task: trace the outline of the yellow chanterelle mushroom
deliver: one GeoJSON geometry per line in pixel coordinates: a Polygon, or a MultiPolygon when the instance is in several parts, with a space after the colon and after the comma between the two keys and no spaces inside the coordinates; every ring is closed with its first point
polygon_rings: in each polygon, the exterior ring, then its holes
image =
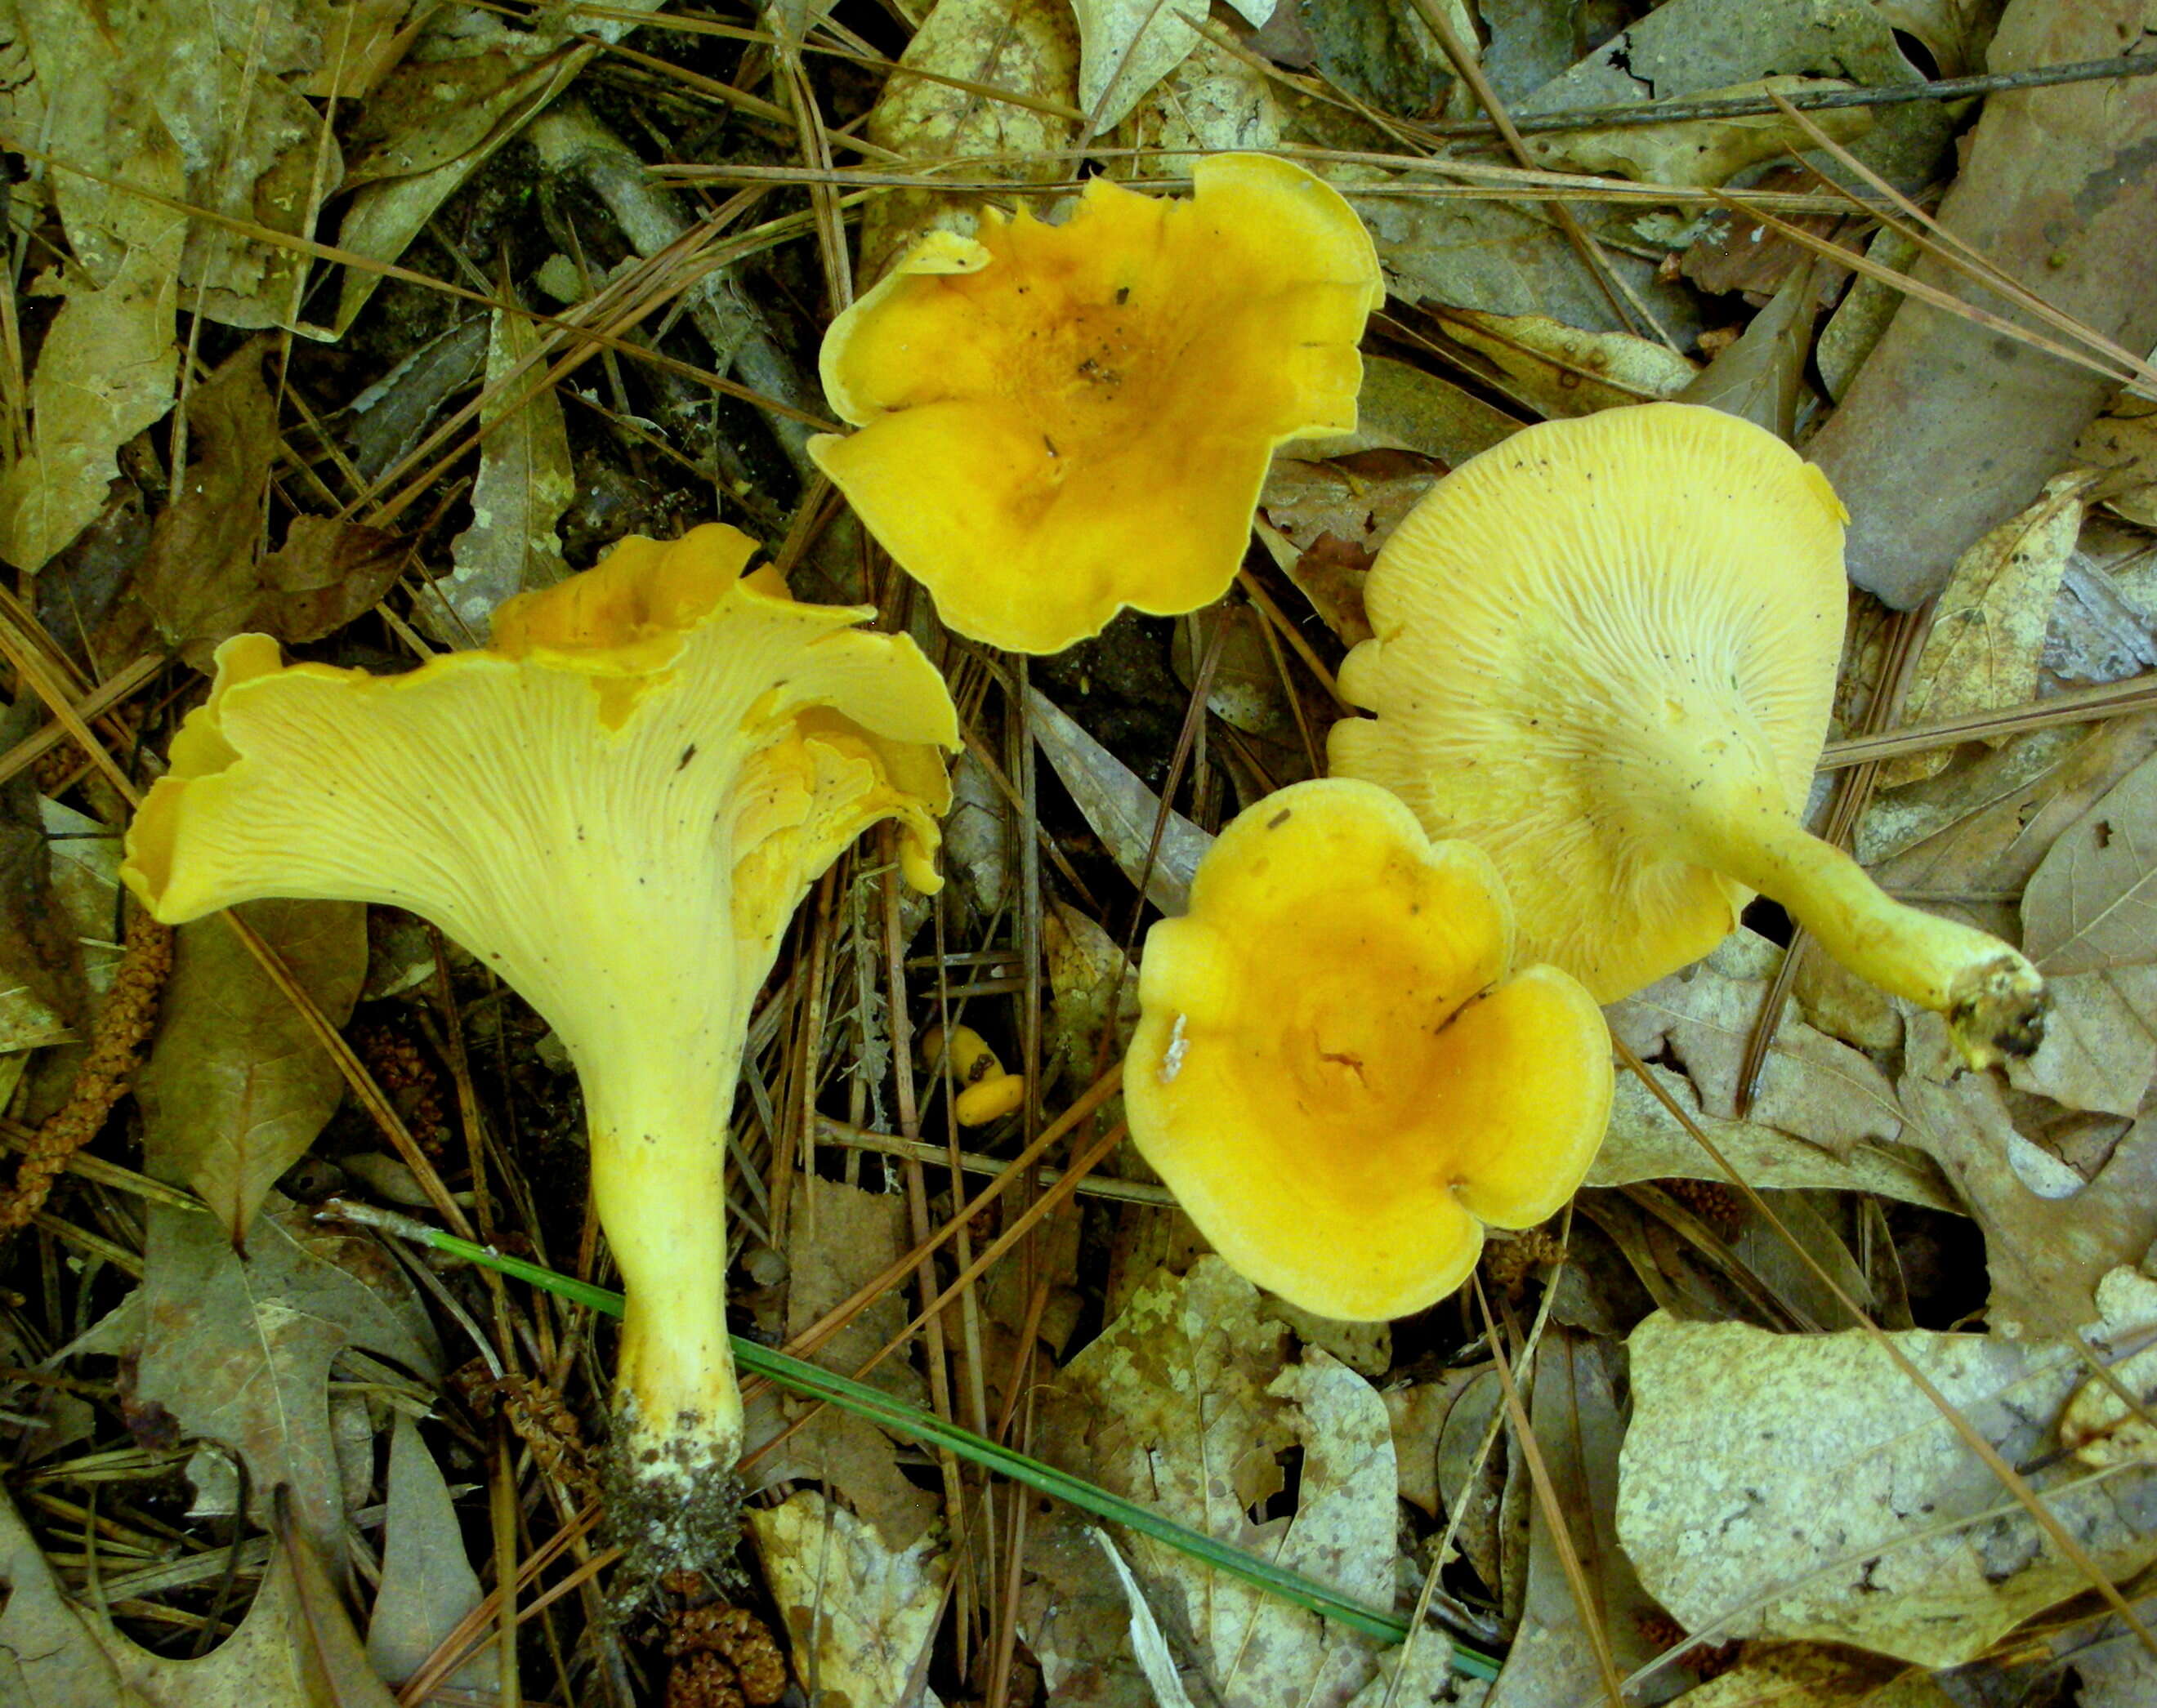
{"type": "Polygon", "coordinates": [[[1187,913],[1151,928],[1140,970],[1140,1017],[1124,1068],[1126,1118],[1135,1142],[1219,1254],[1249,1280],[1320,1316],[1350,1320],[1388,1320],[1423,1309],[1462,1284],[1481,1252],[1484,1226],[1525,1228],[1552,1215],[1573,1193],[1602,1141],[1614,1091],[1609,1036],[1595,1002],[1575,980],[1547,965],[1516,968],[1513,917],[1491,861],[1468,843],[1429,841],[1403,803],[1374,785],[1320,779],[1265,797],[1225,829],[1196,872],[1187,913]]]}
{"type": "Polygon", "coordinates": [[[984,210],[976,239],[933,232],[832,325],[822,347],[821,376],[830,405],[859,432],[811,440],[811,454],[897,562],[929,590],[943,621],[962,635],[1026,653],[1052,653],[1099,632],[1124,606],[1160,615],[1191,611],[1218,599],[1234,578],[1272,450],[1286,439],[1353,430],[1361,373],[1357,342],[1383,291],[1372,242],[1344,198],[1303,167],[1263,155],[1226,154],[1197,161],[1192,199],[1152,198],[1096,179],[1062,225],[984,210]]]}
{"type": "Polygon", "coordinates": [[[125,878],[161,920],[177,923],[258,897],[342,898],[403,907],[433,920],[512,985],[559,1032],[586,1096],[595,1205],[623,1275],[626,1300],[615,1400],[615,1522],[652,1566],[712,1566],[731,1546],[742,1420],[725,1316],[724,1145],[751,1002],[773,965],[780,933],[808,886],[865,826],[897,819],[908,878],[933,889],[938,816],[949,802],[941,749],[957,745],[956,715],[940,675],[909,639],[859,631],[867,610],[795,604],[767,572],[743,577],[754,544],[734,529],[710,525],[671,544],[629,538],[593,569],[502,607],[487,649],[443,655],[400,677],[281,661],[275,640],[248,634],[220,646],[209,702],[188,717],[128,834],[125,878]]]}
{"type": "Polygon", "coordinates": [[[1331,771],[1382,784],[1405,800],[1432,836],[1467,838],[1490,851],[1511,891],[1528,952],[1570,970],[1606,1002],[1626,995],[1712,950],[1755,891],[1778,900],[1840,962],[1887,990],[1945,1016],[1965,1057],[1979,1066],[2034,1048],[2042,1031],[2042,980],[2024,956],[1990,934],[1890,901],[1844,852],[1807,834],[1799,821],[1826,729],[1848,598],[1840,556],[1845,513],[1825,477],[1765,430],[1705,407],[1659,403],[1530,427],[1462,465],[1426,496],[1382,548],[1365,588],[1373,638],[1354,649],[1340,674],[1343,693],[1377,716],[1336,723],[1329,742],[1331,771]]]}

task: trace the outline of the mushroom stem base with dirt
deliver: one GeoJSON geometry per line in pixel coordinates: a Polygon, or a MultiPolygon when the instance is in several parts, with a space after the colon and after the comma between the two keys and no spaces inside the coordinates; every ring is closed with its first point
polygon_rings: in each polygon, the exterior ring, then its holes
{"type": "MultiPolygon", "coordinates": [[[[624,1282],[625,1314],[617,1359],[608,1486],[610,1528],[628,1551],[625,1582],[638,1584],[675,1567],[722,1570],[739,1542],[739,1487],[734,1471],[742,1449],[743,1414],[726,1320],[727,1224],[723,1185],[725,1136],[736,1077],[736,1049],[715,1050],[700,1068],[693,1049],[651,1052],[660,1060],[629,1065],[616,1058],[579,1067],[588,1092],[594,1204],[624,1282]]],[[[714,1029],[739,1035],[729,1017],[714,1029]]]]}
{"type": "Polygon", "coordinates": [[[1678,828],[1688,858],[1779,903],[1839,962],[1878,986],[1943,1016],[1959,1052],[1974,1068],[2031,1054],[2041,1042],[2046,1001],[2042,977],[2025,957],[1989,934],[1892,900],[1846,853],[1804,831],[1764,787],[1692,791],[1678,828]]]}

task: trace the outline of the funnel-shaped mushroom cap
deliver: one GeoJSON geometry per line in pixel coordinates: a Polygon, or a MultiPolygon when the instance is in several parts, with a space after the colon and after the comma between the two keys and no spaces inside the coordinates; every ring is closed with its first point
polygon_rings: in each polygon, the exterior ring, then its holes
{"type": "MultiPolygon", "coordinates": [[[[488,961],[545,1015],[582,1063],[649,1022],[621,1010],[625,990],[651,997],[721,979],[731,1006],[754,993],[783,924],[808,884],[864,826],[888,816],[903,823],[909,877],[932,887],[937,816],[949,801],[939,749],[956,743],[955,715],[940,677],[909,639],[856,631],[866,610],[796,604],[761,576],[742,578],[754,543],[732,528],[708,525],[672,543],[625,539],[595,568],[502,607],[489,649],[448,654],[394,677],[309,664],[284,666],[270,637],[242,635],[221,646],[212,695],[174,739],[170,774],[152,789],[129,834],[126,879],[161,919],[178,922],[260,896],[342,898],[394,904],[427,916],[488,961]]],[[[687,1003],[675,1023],[701,1029],[714,1022],[687,1003]]]]}
{"type": "Polygon", "coordinates": [[[862,431],[811,440],[811,452],[895,560],[930,590],[944,622],[963,635],[1023,652],[1052,653],[1097,632],[1125,605],[1156,615],[1189,612],[1221,596],[1241,559],[1271,450],[1288,438],[1352,430],[1362,368],[1356,345],[1383,291],[1372,241],[1345,199],[1305,169],[1266,156],[1222,154],[1197,162],[1192,200],[1154,198],[1095,179],[1074,215],[1058,227],[986,210],[976,240],[933,233],[832,325],[821,349],[822,382],[833,409],[862,431]]]}
{"type": "Polygon", "coordinates": [[[1520,1228],[1543,1220],[1568,1201],[1603,1140],[1614,1087],[1609,1036],[1599,1010],[1578,982],[1548,965],[1513,971],[1513,921],[1502,886],[1488,857],[1465,842],[1431,843],[1400,801],[1374,785],[1324,779],[1293,786],[1261,800],[1228,826],[1197,869],[1187,915],[1154,926],[1140,972],[1141,1018],[1125,1063],[1124,1086],[1131,1135],[1207,1239],[1240,1273],[1302,1308],[1335,1320],[1377,1320],[1420,1311],[1460,1284],[1480,1253],[1484,1224],[1520,1228]]]}
{"type": "Polygon", "coordinates": [[[1753,890],[1773,895],[1846,965],[1889,989],[1949,1015],[1973,1061],[2034,1047],[2041,985],[2022,957],[1985,934],[1891,903],[1841,852],[1806,836],[1798,823],[1827,725],[1847,595],[1840,560],[1844,512],[1825,477],[1766,430],[1709,408],[1660,403],[1528,428],[1456,469],[1403,521],[1382,552],[1365,586],[1373,638],[1354,649],[1340,674],[1343,693],[1378,716],[1336,723],[1329,741],[1332,771],[1380,783],[1404,799],[1431,835],[1466,838],[1490,852],[1511,894],[1527,954],[1566,968],[1605,1001],[1622,996],[1708,952],[1731,929],[1753,890]]]}

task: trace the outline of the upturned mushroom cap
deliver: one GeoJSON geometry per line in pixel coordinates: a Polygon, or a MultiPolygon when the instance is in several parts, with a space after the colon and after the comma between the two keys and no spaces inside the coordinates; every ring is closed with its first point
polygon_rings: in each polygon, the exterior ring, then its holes
{"type": "Polygon", "coordinates": [[[1423,1309],[1462,1283],[1481,1251],[1484,1226],[1527,1227],[1553,1214],[1576,1190],[1604,1134],[1614,1086],[1609,1033],[1594,1001],[1575,980],[1548,965],[1513,970],[1514,925],[1502,884],[1488,857],[1465,842],[1431,842],[1401,802],[1375,785],[1323,779],[1289,787],[1255,805],[1226,828],[1195,874],[1189,913],[1151,929],[1140,968],[1140,1018],[1125,1067],[1125,1111],[1134,1140],[1216,1250],[1245,1277],[1305,1309],[1339,1320],[1382,1320],[1423,1309]]]}
{"type": "Polygon", "coordinates": [[[1354,649],[1340,673],[1343,693],[1377,716],[1336,723],[1329,738],[1331,771],[1379,783],[1404,799],[1432,836],[1467,838],[1491,854],[1512,896],[1527,953],[1567,969],[1606,1002],[1629,993],[1712,949],[1756,889],[1779,899],[1845,964],[1893,991],[1947,1014],[1973,1062],[2032,1048],[2040,1026],[2041,983],[2022,956],[1985,934],[1890,903],[1844,854],[1805,835],[1798,822],[1826,728],[1848,597],[1840,558],[1844,512],[1824,476],[1767,431],[1716,409],[1660,403],[1527,428],[1460,466],[1424,497],[1382,550],[1364,589],[1374,637],[1354,649]]]}
{"type": "Polygon", "coordinates": [[[128,834],[123,876],[159,919],[175,923],[241,901],[269,896],[354,899],[405,907],[435,922],[512,985],[554,1026],[574,1062],[586,1096],[595,1204],[625,1278],[625,1309],[615,1397],[616,1518],[643,1567],[714,1566],[732,1550],[732,1477],[742,1419],[725,1320],[725,1140],[750,1003],[773,964],[780,933],[811,882],[869,824],[897,820],[906,875],[931,888],[938,816],[950,800],[940,750],[957,745],[956,715],[940,677],[909,639],[857,631],[868,610],[795,604],[771,576],[741,574],[754,546],[734,529],[712,525],[669,544],[632,538],[593,569],[502,608],[489,649],[448,654],[394,677],[281,661],[275,640],[250,634],[224,642],[208,702],[189,715],[128,834]]]}
{"type": "Polygon", "coordinates": [[[861,432],[811,440],[810,451],[895,560],[929,589],[946,625],[970,637],[1027,653],[1051,653],[1096,633],[1124,606],[1157,615],[1189,612],[1221,596],[1241,559],[1271,450],[1290,437],[1352,430],[1362,369],[1356,343],[1383,291],[1372,242],[1342,197],[1305,169],[1268,156],[1220,154],[1197,162],[1191,200],[1150,198],[1097,178],[1063,225],[984,211],[976,239],[932,233],[833,324],[822,346],[821,377],[831,408],[861,432]]]}

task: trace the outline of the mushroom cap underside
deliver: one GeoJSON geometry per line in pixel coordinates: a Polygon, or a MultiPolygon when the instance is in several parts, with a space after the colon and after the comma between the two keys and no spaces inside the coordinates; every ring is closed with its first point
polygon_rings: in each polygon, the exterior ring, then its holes
{"type": "Polygon", "coordinates": [[[1428,494],[1382,550],[1364,589],[1374,637],[1354,649],[1340,673],[1343,694],[1377,715],[1336,723],[1330,736],[1330,769],[1380,784],[1405,800],[1432,836],[1466,838],[1491,853],[1512,895],[1526,958],[1547,959],[1579,977],[1601,1001],[1614,1000],[1704,954],[1732,928],[1750,891],[1673,853],[1672,800],[1703,785],[1766,790],[1794,813],[1802,810],[1830,713],[1848,597],[1841,565],[1842,509],[1823,476],[1766,431],[1714,409],[1660,403],[1530,427],[1459,466],[1428,494]]]}
{"type": "Polygon", "coordinates": [[[940,751],[957,743],[956,716],[940,677],[910,640],[860,631],[862,609],[799,604],[738,574],[749,550],[732,529],[705,528],[665,548],[631,541],[597,568],[509,609],[514,656],[492,649],[442,655],[399,677],[281,661],[270,637],[243,635],[223,645],[211,695],[174,738],[171,771],[150,790],[128,833],[123,876],[158,917],[175,923],[241,901],[271,896],[358,899],[411,908],[494,965],[568,1035],[602,1027],[594,992],[625,1009],[679,991],[668,1012],[685,1034],[708,1029],[696,991],[753,990],[802,887],[867,824],[896,818],[908,876],[933,886],[936,821],[950,799],[940,751]]]}
{"type": "Polygon", "coordinates": [[[822,347],[822,379],[833,409],[862,430],[812,440],[811,451],[893,558],[929,589],[945,623],[970,637],[1032,653],[1052,652],[1099,631],[1121,607],[1170,615],[1210,604],[1233,579],[1272,449],[1288,438],[1353,430],[1362,367],[1356,344],[1383,291],[1371,239],[1342,197],[1301,167],[1262,155],[1217,155],[1198,162],[1192,199],[1152,198],[1096,179],[1062,225],[985,211],[976,240],[934,234],[834,323],[822,347]]]}
{"type": "Polygon", "coordinates": [[[1504,893],[1486,857],[1464,843],[1431,844],[1402,805],[1379,788],[1322,779],[1269,795],[1230,825],[1198,870],[1189,914],[1152,929],[1140,971],[1141,1017],[1125,1062],[1125,1093],[1134,1140],[1216,1249],[1249,1279],[1322,1316],[1373,1321],[1419,1311],[1458,1286],[1480,1253],[1483,1225],[1528,1227],[1553,1213],[1574,1191],[1603,1137],[1613,1087],[1609,1037],[1600,1011],[1578,983],[1549,966],[1511,972],[1512,929],[1504,893]]]}

